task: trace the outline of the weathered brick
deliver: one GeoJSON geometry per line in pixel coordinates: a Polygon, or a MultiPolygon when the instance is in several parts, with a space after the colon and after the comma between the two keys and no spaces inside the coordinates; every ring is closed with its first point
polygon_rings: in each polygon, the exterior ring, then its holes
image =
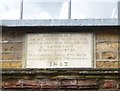
{"type": "Polygon", "coordinates": [[[2,55],[2,59],[3,63],[1,63],[1,67],[4,68],[21,68],[22,66],[22,61],[23,47],[23,40],[24,36],[23,38],[25,32],[19,31],[14,31],[11,30],[7,31],[3,31],[2,36],[2,42],[3,40],[2,49],[2,53],[3,51],[2,55]]]}
{"type": "Polygon", "coordinates": [[[101,85],[101,88],[106,89],[117,89],[117,86],[118,84],[116,80],[105,80],[101,83],[100,87],[101,85]]]}
{"type": "Polygon", "coordinates": [[[90,89],[93,88],[97,88],[98,87],[97,84],[97,80],[93,79],[95,80],[89,79],[80,79],[79,81],[78,79],[78,84],[79,88],[83,89],[84,88],[90,89]]]}
{"type": "Polygon", "coordinates": [[[4,44],[3,42],[2,47],[3,51],[22,51],[22,46],[23,48],[22,44],[23,45],[22,43],[17,43],[11,42],[13,43],[6,43],[4,44]]]}
{"type": "Polygon", "coordinates": [[[118,35],[118,31],[114,30],[110,31],[111,30],[105,30],[107,31],[102,30],[104,31],[97,31],[96,34],[96,59],[99,61],[95,62],[98,64],[96,64],[97,68],[118,68],[118,62],[117,62],[119,57],[118,52],[119,45],[118,42],[118,38],[119,40],[118,35]],[[100,62],[101,61],[103,62],[100,62]]]}
{"type": "Polygon", "coordinates": [[[43,79],[39,80],[39,81],[41,88],[58,88],[59,84],[58,80],[45,79],[43,79]]]}
{"type": "Polygon", "coordinates": [[[2,87],[5,88],[9,87],[16,86],[16,85],[18,81],[18,80],[13,79],[9,79],[7,80],[3,80],[2,83],[2,87]]]}
{"type": "Polygon", "coordinates": [[[42,79],[41,80],[39,79],[32,79],[34,80],[30,79],[32,80],[28,79],[30,80],[20,79],[22,80],[11,80],[3,81],[2,86],[5,88],[39,88],[43,89],[52,88],[50,89],[54,88],[58,88],[59,82],[58,84],[58,80],[42,79]]]}
{"type": "Polygon", "coordinates": [[[119,61],[97,61],[96,63],[96,67],[99,68],[118,68],[119,66],[119,61]]]}
{"type": "Polygon", "coordinates": [[[2,54],[2,58],[3,62],[5,60],[22,60],[22,52],[20,53],[21,52],[17,53],[19,52],[16,52],[12,53],[6,53],[2,54]]]}
{"type": "Polygon", "coordinates": [[[116,40],[117,42],[118,38],[118,31],[114,30],[115,31],[111,30],[113,31],[107,30],[105,31],[98,31],[96,34],[96,39],[99,40],[108,40],[115,41],[116,40]]]}
{"type": "Polygon", "coordinates": [[[101,53],[96,52],[96,59],[101,59],[101,53]]]}
{"type": "Polygon", "coordinates": [[[0,68],[10,68],[10,62],[1,62],[2,66],[1,64],[2,67],[0,68]]]}
{"type": "Polygon", "coordinates": [[[22,61],[12,61],[14,62],[7,61],[9,62],[5,61],[7,62],[2,62],[0,63],[1,65],[0,69],[1,68],[22,68],[22,61]]]}
{"type": "Polygon", "coordinates": [[[27,80],[21,79],[23,80],[19,80],[16,84],[16,86],[39,86],[39,80],[27,80]]]}
{"type": "Polygon", "coordinates": [[[17,61],[19,62],[16,61],[14,62],[10,62],[10,67],[13,68],[22,68],[22,61],[17,61]]]}
{"type": "Polygon", "coordinates": [[[13,55],[9,53],[6,53],[2,54],[2,60],[13,60],[14,59],[14,55],[13,55]]]}
{"type": "Polygon", "coordinates": [[[12,31],[8,30],[10,31],[4,32],[2,34],[2,40],[5,41],[19,41],[23,40],[23,38],[24,32],[20,31],[12,31]]]}
{"type": "Polygon", "coordinates": [[[102,59],[117,59],[118,57],[118,52],[114,52],[106,51],[108,52],[103,52],[102,55],[102,59]]]}
{"type": "Polygon", "coordinates": [[[97,51],[102,51],[107,50],[111,51],[109,50],[116,50],[117,52],[118,48],[118,43],[114,43],[110,42],[112,43],[102,42],[104,43],[97,43],[96,45],[97,51]]]}
{"type": "Polygon", "coordinates": [[[77,88],[77,80],[73,79],[63,79],[65,80],[61,80],[61,85],[60,83],[61,88],[77,88]]]}

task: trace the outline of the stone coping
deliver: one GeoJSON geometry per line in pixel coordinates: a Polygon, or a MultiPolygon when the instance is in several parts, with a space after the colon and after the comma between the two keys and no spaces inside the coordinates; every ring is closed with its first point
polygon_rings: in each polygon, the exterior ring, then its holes
{"type": "Polygon", "coordinates": [[[118,19],[116,18],[106,18],[104,19],[48,19],[34,20],[36,19],[32,20],[1,20],[0,22],[0,26],[17,27],[19,27],[28,26],[26,27],[31,26],[116,26],[120,25],[118,23],[118,19]]]}

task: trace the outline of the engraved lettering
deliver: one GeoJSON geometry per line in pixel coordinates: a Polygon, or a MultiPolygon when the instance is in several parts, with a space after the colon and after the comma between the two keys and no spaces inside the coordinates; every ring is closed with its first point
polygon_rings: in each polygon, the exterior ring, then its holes
{"type": "Polygon", "coordinates": [[[90,33],[68,33],[62,34],[64,33],[57,34],[59,33],[51,34],[42,34],[38,33],[40,34],[28,34],[27,45],[27,60],[26,64],[28,68],[35,68],[33,67],[40,68],[63,68],[79,67],[77,68],[84,67],[91,67],[92,59],[92,54],[91,50],[92,46],[92,34],[90,33]]]}

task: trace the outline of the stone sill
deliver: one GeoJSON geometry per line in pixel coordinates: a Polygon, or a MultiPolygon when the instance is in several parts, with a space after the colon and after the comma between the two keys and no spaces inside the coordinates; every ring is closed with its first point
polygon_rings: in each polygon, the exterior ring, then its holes
{"type": "Polygon", "coordinates": [[[24,69],[26,68],[22,69],[14,69],[10,68],[12,69],[8,68],[10,69],[3,69],[1,70],[1,74],[4,74],[2,75],[7,74],[43,74],[41,73],[48,74],[67,74],[71,73],[84,74],[96,74],[94,75],[99,74],[120,74],[120,68],[56,68],[42,69],[35,69],[37,68],[33,69],[28,68],[24,69]]]}

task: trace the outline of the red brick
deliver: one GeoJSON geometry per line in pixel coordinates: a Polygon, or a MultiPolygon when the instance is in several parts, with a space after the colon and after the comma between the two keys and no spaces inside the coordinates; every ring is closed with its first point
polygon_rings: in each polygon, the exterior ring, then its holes
{"type": "Polygon", "coordinates": [[[39,81],[37,80],[24,80],[22,79],[21,81],[20,79],[16,85],[18,86],[22,86],[20,85],[25,86],[39,86],[39,81]]]}
{"type": "Polygon", "coordinates": [[[80,89],[85,88],[97,88],[97,81],[96,80],[88,79],[81,79],[79,81],[78,79],[78,84],[79,88],[82,88],[80,89]]]}
{"type": "Polygon", "coordinates": [[[39,80],[40,87],[43,88],[58,88],[59,84],[58,80],[45,79],[41,79],[43,80],[39,80]]]}
{"type": "Polygon", "coordinates": [[[58,80],[42,79],[40,80],[41,79],[30,80],[26,80],[22,79],[20,80],[11,80],[3,81],[2,85],[4,85],[1,87],[6,88],[44,88],[42,89],[47,88],[52,88],[50,89],[54,88],[58,88],[59,85],[58,80]]]}
{"type": "Polygon", "coordinates": [[[60,83],[61,88],[77,88],[77,80],[73,79],[63,79],[65,80],[61,80],[61,85],[60,83]]]}
{"type": "Polygon", "coordinates": [[[16,82],[17,84],[18,80],[9,80],[11,79],[2,81],[2,87],[5,88],[9,87],[16,86],[16,82]]]}
{"type": "Polygon", "coordinates": [[[117,82],[114,80],[105,80],[103,84],[102,88],[107,89],[113,89],[117,88],[117,82]]]}

